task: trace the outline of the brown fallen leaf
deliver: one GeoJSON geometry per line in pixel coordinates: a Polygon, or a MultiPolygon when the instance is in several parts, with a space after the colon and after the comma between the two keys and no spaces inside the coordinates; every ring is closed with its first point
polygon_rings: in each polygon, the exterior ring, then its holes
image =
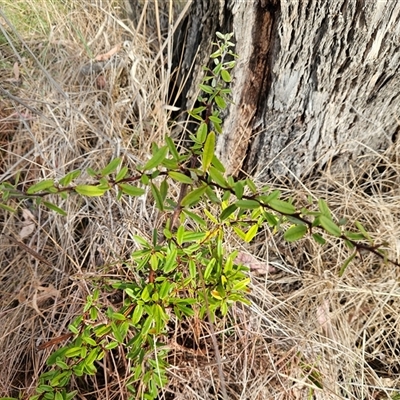
{"type": "Polygon", "coordinates": [[[260,275],[271,273],[276,273],[277,269],[271,265],[265,262],[259,260],[254,256],[248,253],[243,252],[239,252],[235,260],[236,263],[241,264],[248,267],[252,273],[260,275]]]}
{"type": "Polygon", "coordinates": [[[34,232],[35,228],[35,219],[32,213],[27,209],[22,209],[22,214],[24,219],[23,226],[20,232],[19,233],[19,237],[21,240],[29,236],[34,232]]]}
{"type": "Polygon", "coordinates": [[[122,43],[119,43],[106,53],[98,55],[95,58],[96,61],[105,61],[109,59],[121,49],[122,43]]]}
{"type": "Polygon", "coordinates": [[[316,316],[317,316],[317,320],[323,331],[326,336],[333,339],[334,337],[333,329],[332,324],[329,308],[329,303],[327,299],[323,300],[321,305],[317,307],[316,316]]]}

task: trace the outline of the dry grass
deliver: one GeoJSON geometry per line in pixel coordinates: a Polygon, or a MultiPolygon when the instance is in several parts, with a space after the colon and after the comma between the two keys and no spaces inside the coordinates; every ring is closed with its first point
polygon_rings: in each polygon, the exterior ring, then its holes
{"type": "MultiPolygon", "coordinates": [[[[102,168],[112,157],[123,156],[125,164],[132,167],[148,158],[151,141],[161,142],[169,132],[168,89],[171,75],[169,45],[170,38],[163,29],[163,21],[174,21],[179,15],[157,13],[153,6],[136,16],[134,27],[124,20],[116,2],[68,2],[22,0],[11,3],[3,9],[12,25],[1,17],[0,64],[0,140],[1,148],[0,181],[18,179],[21,190],[39,180],[60,177],[73,169],[102,168]],[[90,59],[110,51],[119,43],[120,47],[102,73],[89,64],[90,59]],[[28,13],[29,18],[16,19],[17,11],[28,13]]],[[[259,242],[251,251],[276,268],[277,272],[253,277],[250,307],[237,306],[226,320],[216,325],[229,399],[390,399],[400,392],[399,366],[400,350],[398,331],[400,308],[399,269],[366,253],[351,263],[341,278],[337,274],[348,254],[342,243],[332,240],[322,248],[307,239],[291,247],[265,229],[259,242]]],[[[145,199],[125,200],[119,203],[111,196],[98,199],[51,199],[69,213],[65,218],[36,207],[26,200],[17,215],[1,211],[0,261],[1,265],[0,310],[0,396],[31,395],[47,357],[54,348],[37,351],[37,345],[67,332],[67,325],[81,310],[86,298],[96,283],[108,277],[124,277],[122,261],[136,246],[131,234],[148,237],[152,229],[161,224],[149,194],[145,199]]],[[[328,172],[318,181],[304,183],[303,189],[295,192],[298,201],[305,203],[307,196],[327,198],[335,216],[361,221],[377,242],[387,242],[392,259],[399,259],[399,203],[400,149],[395,145],[383,155],[375,155],[374,163],[361,161],[357,171],[342,176],[328,172]]],[[[220,384],[209,328],[205,323],[194,321],[192,325],[177,323],[168,340],[171,350],[170,382],[160,399],[216,399],[220,384]]],[[[93,380],[77,382],[85,399],[125,399],[123,388],[124,375],[121,360],[113,355],[93,380]]],[[[117,292],[103,298],[105,305],[117,305],[120,300],[117,292]]],[[[232,236],[227,243],[227,249],[242,249],[232,236]]]]}

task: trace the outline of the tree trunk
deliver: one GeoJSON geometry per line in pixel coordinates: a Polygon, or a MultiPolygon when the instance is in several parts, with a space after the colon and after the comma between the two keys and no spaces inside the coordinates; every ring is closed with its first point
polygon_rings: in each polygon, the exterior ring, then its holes
{"type": "MultiPolygon", "coordinates": [[[[235,50],[240,56],[234,75],[233,86],[234,101],[224,124],[224,134],[220,137],[217,151],[231,174],[243,169],[265,180],[275,176],[302,176],[312,174],[329,164],[345,168],[362,154],[384,150],[397,139],[398,126],[397,109],[400,81],[399,69],[400,2],[367,2],[363,0],[314,0],[302,1],[280,0],[229,1],[201,0],[192,4],[192,11],[187,22],[187,38],[196,37],[195,44],[181,48],[185,58],[185,69],[190,64],[198,47],[202,50],[195,62],[200,67],[204,62],[204,54],[209,54],[210,43],[215,40],[215,30],[234,32],[237,45],[235,50]],[[206,15],[212,6],[213,12],[206,15]]],[[[191,90],[187,89],[184,94],[189,100],[187,104],[193,103],[194,88],[198,83],[201,70],[193,72],[191,90]]]]}

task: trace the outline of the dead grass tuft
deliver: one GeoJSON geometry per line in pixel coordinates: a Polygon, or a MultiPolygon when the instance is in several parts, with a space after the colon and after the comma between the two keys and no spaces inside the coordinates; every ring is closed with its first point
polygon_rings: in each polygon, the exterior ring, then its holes
{"type": "MultiPolygon", "coordinates": [[[[20,190],[42,179],[58,178],[75,169],[102,168],[114,157],[122,156],[125,164],[131,167],[148,159],[152,140],[161,143],[169,130],[168,88],[171,75],[169,46],[171,38],[163,28],[180,16],[178,9],[162,12],[152,3],[137,10],[134,26],[126,21],[116,2],[69,2],[21,0],[7,3],[0,15],[0,97],[0,180],[18,181],[20,190]],[[28,19],[17,18],[22,9],[29,9],[28,19]]],[[[399,372],[400,350],[398,332],[400,309],[399,269],[367,253],[355,259],[340,278],[338,272],[349,254],[340,242],[331,238],[323,248],[306,239],[290,247],[266,228],[256,246],[244,249],[233,236],[227,238],[227,250],[239,249],[260,258],[252,276],[251,306],[236,306],[227,319],[214,327],[218,337],[229,398],[240,399],[386,399],[400,392],[399,372]]],[[[65,219],[25,201],[16,216],[1,210],[0,263],[0,325],[4,327],[0,336],[0,395],[7,396],[30,396],[50,354],[57,345],[37,351],[39,345],[66,333],[68,324],[80,312],[87,296],[96,284],[107,278],[132,279],[122,262],[136,247],[132,234],[149,237],[151,230],[160,224],[150,193],[138,199],[116,202],[113,196],[96,199],[50,199],[68,212],[65,219]]],[[[322,197],[329,202],[335,217],[360,221],[371,234],[372,239],[386,244],[391,258],[399,260],[399,146],[395,144],[371,163],[361,159],[357,170],[349,174],[327,173],[316,182],[304,182],[301,190],[284,189],[301,203],[322,197]]],[[[221,385],[208,324],[195,319],[192,324],[174,321],[166,344],[170,347],[170,382],[160,399],[216,399],[221,385]]],[[[94,379],[76,383],[86,398],[107,399],[126,398],[123,387],[129,367],[120,349],[107,358],[94,379]]],[[[105,305],[118,306],[122,300],[117,292],[103,296],[105,305]]]]}

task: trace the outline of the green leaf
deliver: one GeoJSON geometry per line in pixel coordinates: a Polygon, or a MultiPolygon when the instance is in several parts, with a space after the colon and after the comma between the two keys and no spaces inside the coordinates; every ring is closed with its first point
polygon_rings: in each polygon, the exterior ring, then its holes
{"type": "Polygon", "coordinates": [[[215,167],[211,166],[210,165],[209,172],[209,173],[214,182],[216,183],[223,188],[229,187],[224,177],[223,176],[215,167]]]}
{"type": "Polygon", "coordinates": [[[162,147],[156,151],[152,158],[147,162],[143,168],[143,170],[149,170],[156,167],[163,162],[164,158],[165,159],[168,152],[168,146],[164,146],[162,147]]]}
{"type": "Polygon", "coordinates": [[[181,246],[183,242],[184,228],[183,224],[182,226],[181,224],[178,228],[176,235],[176,239],[179,246],[181,246]]]}
{"type": "Polygon", "coordinates": [[[212,94],[214,92],[214,88],[211,86],[203,84],[200,84],[199,86],[201,90],[205,92],[205,93],[212,94]]]}
{"type": "Polygon", "coordinates": [[[214,154],[212,162],[212,164],[219,172],[224,173],[225,173],[225,169],[223,165],[216,155],[214,154]]]}
{"type": "Polygon", "coordinates": [[[156,207],[161,211],[165,210],[164,209],[164,206],[162,197],[159,190],[158,189],[152,182],[151,184],[151,190],[156,203],[156,207]]]}
{"type": "Polygon", "coordinates": [[[193,180],[188,176],[182,173],[174,171],[168,171],[168,175],[173,179],[178,182],[184,183],[187,184],[192,184],[193,182],[193,180]]]}
{"type": "Polygon", "coordinates": [[[78,391],[76,390],[73,391],[69,393],[67,393],[66,398],[66,400],[72,400],[76,395],[78,391]]]}
{"type": "Polygon", "coordinates": [[[257,201],[253,200],[238,200],[235,204],[238,208],[247,209],[256,209],[256,208],[260,207],[260,205],[257,201]]]}
{"type": "Polygon", "coordinates": [[[224,69],[222,69],[221,72],[221,76],[223,80],[227,83],[231,82],[232,79],[230,75],[229,71],[228,71],[224,69]]]}
{"type": "Polygon", "coordinates": [[[206,224],[205,220],[198,215],[192,212],[185,209],[182,209],[183,213],[189,218],[194,221],[201,226],[205,227],[206,225],[206,224]]]}
{"type": "Polygon", "coordinates": [[[210,276],[214,266],[216,262],[216,259],[214,258],[212,258],[208,263],[204,272],[204,274],[203,276],[206,281],[210,276]]]}
{"type": "Polygon", "coordinates": [[[45,201],[43,201],[43,203],[45,206],[53,211],[54,211],[61,215],[66,216],[67,214],[66,212],[57,206],[52,203],[45,201]]]}
{"type": "Polygon", "coordinates": [[[344,263],[341,268],[339,272],[339,277],[341,277],[344,273],[350,263],[355,257],[357,253],[357,251],[355,251],[344,263]]]}
{"type": "Polygon", "coordinates": [[[234,189],[236,197],[240,200],[241,200],[244,192],[244,183],[243,181],[239,181],[234,184],[234,189]]]}
{"type": "MultiPolygon", "coordinates": [[[[177,258],[177,249],[171,245],[171,248],[168,249],[167,252],[165,263],[163,267],[163,272],[167,274],[171,272],[176,269],[178,265],[177,258]]],[[[178,243],[179,245],[179,240],[178,243]]]]}
{"type": "Polygon", "coordinates": [[[0,208],[5,210],[6,211],[14,213],[17,211],[15,209],[5,204],[0,203],[0,208]]]}
{"type": "Polygon", "coordinates": [[[243,291],[247,289],[249,284],[251,280],[250,278],[246,278],[242,280],[234,284],[235,285],[231,288],[234,290],[239,291],[243,291]]]}
{"type": "Polygon", "coordinates": [[[184,197],[181,203],[182,206],[190,206],[195,204],[199,201],[201,197],[206,191],[208,186],[206,185],[189,192],[185,197],[184,197]]]}
{"type": "Polygon", "coordinates": [[[143,305],[138,303],[135,308],[131,319],[133,324],[136,325],[141,320],[143,313],[144,310],[143,305]]]}
{"type": "Polygon", "coordinates": [[[257,224],[255,224],[249,229],[245,236],[245,238],[244,240],[248,243],[255,237],[258,231],[258,227],[259,228],[257,224]]]}
{"type": "Polygon", "coordinates": [[[193,115],[198,115],[202,113],[202,112],[206,110],[206,107],[205,106],[201,106],[196,108],[195,108],[190,111],[190,114],[193,115]]]}
{"type": "MultiPolygon", "coordinates": [[[[213,115],[209,117],[209,120],[215,124],[220,124],[222,123],[222,119],[221,119],[215,115],[213,115]]],[[[218,131],[220,131],[219,129],[218,131]]]]}
{"type": "Polygon", "coordinates": [[[115,171],[117,169],[121,162],[121,158],[119,157],[110,161],[108,165],[102,170],[101,169],[100,175],[103,176],[103,177],[108,175],[115,171]]]}
{"type": "Polygon", "coordinates": [[[67,186],[75,179],[80,176],[81,172],[80,170],[74,170],[76,171],[72,171],[59,180],[59,184],[63,186],[67,186]]]}
{"type": "Polygon", "coordinates": [[[254,183],[251,179],[247,178],[246,179],[245,181],[247,185],[253,194],[256,194],[257,193],[257,189],[254,183]]]}
{"type": "Polygon", "coordinates": [[[325,230],[325,231],[334,236],[339,237],[341,236],[341,231],[339,227],[329,218],[324,215],[320,215],[319,218],[320,224],[325,230]]]}
{"type": "Polygon", "coordinates": [[[197,131],[197,139],[198,143],[203,144],[205,141],[207,137],[208,128],[206,123],[204,122],[202,122],[199,127],[197,131]]]}
{"type": "Polygon", "coordinates": [[[145,190],[141,188],[136,187],[128,184],[122,183],[120,184],[118,184],[118,186],[121,190],[121,191],[130,196],[140,196],[145,193],[145,190]]]}
{"type": "Polygon", "coordinates": [[[221,201],[216,192],[215,189],[214,189],[209,186],[208,186],[206,190],[206,193],[208,197],[211,201],[211,202],[215,204],[219,204],[221,201]]]}
{"type": "Polygon", "coordinates": [[[269,206],[275,210],[283,214],[294,214],[296,211],[295,207],[287,201],[283,201],[278,199],[273,199],[273,200],[269,202],[269,206]]]}
{"type": "Polygon", "coordinates": [[[307,230],[307,226],[303,225],[295,225],[286,230],[284,234],[284,239],[289,242],[293,242],[298,240],[300,239],[306,234],[307,230]]]}
{"type": "Polygon", "coordinates": [[[32,194],[45,190],[49,188],[54,187],[54,180],[52,179],[46,179],[48,180],[44,180],[33,185],[27,190],[27,194],[32,194]]]}
{"type": "Polygon", "coordinates": [[[226,104],[226,103],[223,97],[219,96],[215,96],[215,98],[214,99],[217,105],[220,109],[225,109],[227,105],[226,104]]]}
{"type": "Polygon", "coordinates": [[[318,199],[318,206],[321,213],[321,214],[330,219],[332,219],[331,213],[329,208],[327,204],[322,198],[318,199]]]}
{"type": "Polygon", "coordinates": [[[83,347],[76,346],[67,349],[64,355],[69,358],[80,356],[82,348],[83,347]]]}
{"type": "Polygon", "coordinates": [[[115,339],[118,343],[123,343],[124,339],[122,334],[120,330],[119,331],[119,326],[114,322],[112,322],[111,325],[111,329],[115,339]]]}
{"type": "Polygon", "coordinates": [[[168,147],[169,151],[174,159],[177,160],[179,160],[179,154],[177,150],[174,142],[172,138],[168,136],[166,136],[165,140],[168,147]]]}
{"type": "Polygon", "coordinates": [[[126,166],[122,167],[120,171],[117,174],[115,180],[117,182],[122,181],[120,180],[124,179],[128,172],[128,168],[129,167],[126,166]]]}
{"type": "Polygon", "coordinates": [[[85,185],[78,185],[75,187],[75,191],[80,195],[89,197],[102,196],[106,191],[106,189],[102,188],[97,187],[99,186],[85,185]]]}
{"type": "Polygon", "coordinates": [[[277,216],[269,212],[265,212],[265,214],[264,215],[267,222],[271,227],[276,227],[278,225],[279,219],[277,216]]]}
{"type": "Polygon", "coordinates": [[[89,176],[94,177],[98,175],[98,172],[93,169],[90,167],[88,167],[86,171],[89,176]]]}
{"type": "Polygon", "coordinates": [[[364,227],[359,221],[355,221],[355,224],[358,229],[360,232],[367,240],[372,241],[371,237],[364,227]]]}
{"type": "Polygon", "coordinates": [[[204,145],[202,156],[203,172],[207,171],[211,164],[214,155],[215,143],[215,132],[211,131],[208,135],[206,141],[204,145]]]}
{"type": "Polygon", "coordinates": [[[165,179],[161,182],[160,187],[160,193],[162,200],[163,204],[168,194],[169,185],[168,184],[167,179],[165,179]]]}
{"type": "Polygon", "coordinates": [[[355,240],[361,240],[365,239],[365,237],[363,233],[359,233],[355,232],[345,231],[345,235],[348,239],[355,240]]]}
{"type": "Polygon", "coordinates": [[[237,208],[236,204],[231,204],[231,205],[224,209],[220,215],[220,217],[221,221],[222,221],[228,218],[231,214],[235,212],[237,208]]]}

